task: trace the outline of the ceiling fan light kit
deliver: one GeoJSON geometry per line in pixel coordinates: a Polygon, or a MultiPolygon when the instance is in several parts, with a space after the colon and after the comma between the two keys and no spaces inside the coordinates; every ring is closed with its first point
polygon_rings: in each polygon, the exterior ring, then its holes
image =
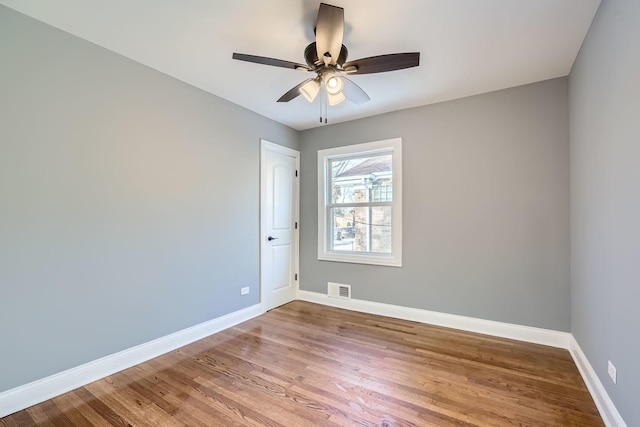
{"type": "Polygon", "coordinates": [[[320,85],[319,77],[315,79],[311,79],[306,82],[300,89],[301,94],[311,103],[319,93],[321,84],[320,85]]]}
{"type": "Polygon", "coordinates": [[[334,71],[333,73],[326,73],[323,77],[327,90],[328,94],[336,94],[342,92],[344,85],[342,78],[336,76],[334,71]]]}
{"type": "MultiPolygon", "coordinates": [[[[304,81],[288,91],[277,102],[287,102],[302,94],[309,102],[313,102],[319,93],[326,93],[326,99],[331,106],[337,105],[347,99],[359,105],[370,100],[369,96],[354,82],[346,78],[345,74],[354,75],[386,72],[419,66],[419,52],[389,54],[365,58],[347,62],[348,50],[342,43],[344,34],[344,9],[339,7],[321,3],[318,12],[315,29],[316,41],[309,44],[304,51],[304,55],[307,65],[271,58],[237,53],[233,53],[233,59],[308,72],[314,72],[317,76],[304,81]]],[[[323,105],[325,96],[321,96],[323,105]]]]}
{"type": "Polygon", "coordinates": [[[328,95],[329,105],[332,106],[338,105],[346,99],[345,95],[341,92],[334,94],[327,92],[328,95]]]}

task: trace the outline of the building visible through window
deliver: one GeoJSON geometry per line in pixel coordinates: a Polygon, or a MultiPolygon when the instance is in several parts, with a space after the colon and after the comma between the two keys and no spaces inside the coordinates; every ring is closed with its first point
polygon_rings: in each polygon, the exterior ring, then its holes
{"type": "Polygon", "coordinates": [[[331,213],[334,236],[332,240],[332,249],[362,252],[368,252],[391,253],[391,206],[393,190],[392,179],[392,155],[380,155],[373,157],[368,157],[345,160],[335,160],[331,162],[333,199],[331,213]]]}

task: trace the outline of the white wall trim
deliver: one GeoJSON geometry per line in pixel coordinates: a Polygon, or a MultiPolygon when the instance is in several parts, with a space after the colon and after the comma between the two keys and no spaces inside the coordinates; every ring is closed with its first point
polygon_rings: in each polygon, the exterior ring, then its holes
{"type": "Polygon", "coordinates": [[[569,350],[591,394],[604,422],[607,427],[625,427],[627,426],[608,394],[602,383],[574,337],[571,335],[569,350]]]}
{"type": "Polygon", "coordinates": [[[260,303],[246,308],[165,336],[61,372],[0,393],[0,418],[21,410],[102,378],[146,361],[251,319],[264,313],[260,303]]]}
{"type": "MultiPolygon", "coordinates": [[[[584,380],[607,427],[628,427],[624,421],[597,375],[574,337],[569,333],[424,310],[356,299],[336,299],[320,293],[298,290],[297,299],[329,306],[429,324],[567,349],[569,350],[584,380]]],[[[264,310],[260,303],[252,306],[122,351],[0,393],[0,418],[42,402],[46,400],[169,352],[263,314],[264,310]]]]}
{"type": "Polygon", "coordinates": [[[369,301],[353,299],[342,299],[330,298],[325,294],[300,290],[298,294],[298,299],[319,304],[361,312],[385,316],[462,330],[556,347],[568,349],[571,335],[570,333],[493,321],[425,310],[369,301]]]}
{"type": "Polygon", "coordinates": [[[397,267],[402,267],[402,143],[401,137],[384,140],[317,150],[317,168],[318,178],[317,187],[318,205],[318,247],[317,260],[324,260],[351,263],[378,265],[397,267]],[[359,157],[363,157],[377,154],[392,154],[392,165],[393,175],[392,179],[393,195],[391,206],[393,212],[391,228],[391,253],[385,254],[367,252],[337,251],[331,249],[331,231],[328,205],[330,204],[332,190],[328,185],[330,176],[329,166],[331,160],[359,157]]]}
{"type": "Polygon", "coordinates": [[[517,340],[567,349],[570,353],[597,407],[604,422],[607,427],[627,427],[627,426],[573,335],[570,333],[468,317],[388,304],[355,299],[344,299],[332,298],[325,294],[301,290],[297,293],[297,299],[304,301],[350,310],[440,326],[517,340]]]}

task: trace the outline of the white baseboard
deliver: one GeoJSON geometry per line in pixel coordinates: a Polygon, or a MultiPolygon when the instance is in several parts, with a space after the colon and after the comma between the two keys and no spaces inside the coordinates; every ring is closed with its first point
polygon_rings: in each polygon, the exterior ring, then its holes
{"type": "Polygon", "coordinates": [[[363,300],[332,298],[325,294],[307,291],[299,290],[296,298],[300,300],[361,312],[385,316],[484,334],[567,349],[569,350],[586,384],[607,427],[627,427],[625,423],[574,337],[569,333],[493,321],[399,306],[363,300]]]}
{"type": "Polygon", "coordinates": [[[203,323],[113,354],[27,384],[0,393],[0,418],[21,410],[92,382],[156,357],[263,314],[264,310],[260,303],[249,307],[203,323]]]}
{"type": "Polygon", "coordinates": [[[325,294],[300,290],[297,295],[298,299],[305,301],[356,311],[413,321],[506,338],[567,349],[569,349],[571,333],[505,323],[469,317],[449,314],[376,302],[354,299],[342,299],[329,297],[325,294]]]}
{"type": "MultiPolygon", "coordinates": [[[[625,423],[582,350],[573,336],[569,333],[492,321],[356,299],[342,299],[332,298],[320,293],[298,290],[297,299],[339,308],[413,321],[556,347],[568,349],[572,356],[588,388],[607,427],[627,427],[625,423]]],[[[0,418],[110,375],[136,365],[263,314],[264,310],[260,303],[252,306],[183,330],[50,376],[0,393],[0,418]]]]}
{"type": "Polygon", "coordinates": [[[591,394],[604,422],[607,427],[626,427],[626,424],[608,394],[602,383],[574,337],[572,336],[570,342],[569,350],[591,394]]]}

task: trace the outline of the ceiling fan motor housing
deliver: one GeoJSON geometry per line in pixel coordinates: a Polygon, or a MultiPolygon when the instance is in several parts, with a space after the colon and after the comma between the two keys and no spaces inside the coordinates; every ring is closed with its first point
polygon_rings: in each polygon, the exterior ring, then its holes
{"type": "MultiPolygon", "coordinates": [[[[309,67],[315,70],[316,68],[325,66],[325,62],[319,59],[317,53],[316,42],[311,42],[305,49],[304,54],[305,60],[309,67]]],[[[346,60],[348,55],[348,50],[343,44],[337,61],[337,65],[341,67],[346,60]]]]}

